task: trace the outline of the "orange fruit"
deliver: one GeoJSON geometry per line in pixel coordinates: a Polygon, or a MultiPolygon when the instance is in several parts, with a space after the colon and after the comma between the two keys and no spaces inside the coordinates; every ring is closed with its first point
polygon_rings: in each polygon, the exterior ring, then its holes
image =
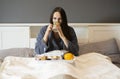
{"type": "Polygon", "coordinates": [[[64,60],[71,60],[75,57],[74,56],[71,52],[68,52],[63,55],[64,60]]]}

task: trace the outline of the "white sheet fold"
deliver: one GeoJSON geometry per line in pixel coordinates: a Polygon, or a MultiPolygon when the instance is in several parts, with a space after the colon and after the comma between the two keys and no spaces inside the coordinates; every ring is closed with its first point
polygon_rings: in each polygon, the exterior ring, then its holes
{"type": "Polygon", "coordinates": [[[118,67],[111,63],[111,62],[108,57],[97,53],[91,53],[83,55],[76,57],[74,61],[68,61],[58,60],[36,61],[35,58],[31,58],[15,57],[6,57],[0,68],[0,79],[48,79],[57,75],[63,74],[67,74],[73,76],[74,78],[81,79],[120,79],[120,69],[118,67]]]}

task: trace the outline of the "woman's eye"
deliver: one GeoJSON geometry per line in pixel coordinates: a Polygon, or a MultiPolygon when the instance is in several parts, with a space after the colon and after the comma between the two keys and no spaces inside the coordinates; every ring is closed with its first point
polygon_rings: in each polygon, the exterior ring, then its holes
{"type": "Polygon", "coordinates": [[[56,18],[52,18],[55,20],[56,20],[56,18]]]}
{"type": "Polygon", "coordinates": [[[53,20],[60,21],[63,19],[54,17],[53,20]]]}
{"type": "Polygon", "coordinates": [[[60,20],[61,20],[61,18],[57,19],[60,20]]]}

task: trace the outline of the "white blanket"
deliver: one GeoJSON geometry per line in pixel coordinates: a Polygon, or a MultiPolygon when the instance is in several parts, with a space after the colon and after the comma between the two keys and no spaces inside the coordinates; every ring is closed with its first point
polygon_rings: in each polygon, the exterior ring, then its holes
{"type": "Polygon", "coordinates": [[[74,58],[76,59],[72,61],[56,60],[38,61],[35,60],[35,58],[31,58],[15,57],[6,57],[0,68],[0,79],[47,79],[52,78],[58,75],[65,74],[69,75],[77,79],[120,79],[120,69],[118,67],[111,63],[110,59],[106,56],[101,55],[101,54],[94,53],[90,53],[88,54],[82,55],[78,57],[74,58]]]}

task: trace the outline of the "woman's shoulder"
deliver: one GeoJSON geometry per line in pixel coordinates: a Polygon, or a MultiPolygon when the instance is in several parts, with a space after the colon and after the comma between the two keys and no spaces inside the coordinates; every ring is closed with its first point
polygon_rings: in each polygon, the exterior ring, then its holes
{"type": "Polygon", "coordinates": [[[46,30],[48,26],[49,25],[44,25],[46,26],[42,26],[40,30],[42,31],[46,31],[46,30]]]}
{"type": "Polygon", "coordinates": [[[47,25],[44,26],[43,25],[41,29],[45,29],[49,26],[47,25]]]}

